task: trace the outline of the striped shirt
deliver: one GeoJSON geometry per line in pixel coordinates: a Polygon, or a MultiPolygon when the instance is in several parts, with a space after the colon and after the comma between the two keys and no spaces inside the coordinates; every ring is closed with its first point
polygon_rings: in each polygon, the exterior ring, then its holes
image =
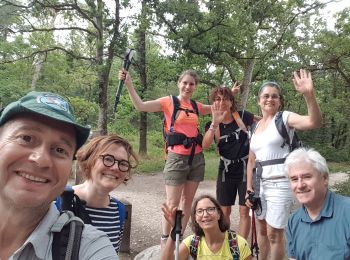
{"type": "Polygon", "coordinates": [[[86,206],[86,210],[91,220],[92,225],[99,229],[107,234],[115,249],[118,254],[119,251],[124,228],[120,222],[120,215],[118,206],[117,202],[110,198],[110,202],[107,208],[95,208],[86,206]]]}

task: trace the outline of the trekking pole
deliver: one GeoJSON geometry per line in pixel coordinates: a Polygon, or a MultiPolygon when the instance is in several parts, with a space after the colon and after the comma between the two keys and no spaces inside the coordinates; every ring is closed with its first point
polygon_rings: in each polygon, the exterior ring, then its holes
{"type": "Polygon", "coordinates": [[[175,222],[175,231],[176,235],[175,248],[175,260],[178,260],[179,258],[179,250],[180,238],[182,230],[182,222],[181,224],[182,216],[182,210],[178,210],[176,211],[175,222]]]}
{"type": "Polygon", "coordinates": [[[259,252],[259,248],[257,238],[256,230],[255,215],[253,208],[252,210],[252,226],[251,243],[251,248],[252,254],[254,257],[255,255],[257,260],[260,258],[258,258],[259,252]]]}
{"type": "MultiPolygon", "coordinates": [[[[131,64],[133,57],[135,53],[135,51],[134,49],[130,49],[128,48],[125,53],[123,64],[123,69],[128,70],[131,64]]],[[[116,112],[120,97],[124,82],[124,80],[120,80],[119,83],[116,93],[115,98],[114,106],[114,110],[112,111],[116,112]]]]}

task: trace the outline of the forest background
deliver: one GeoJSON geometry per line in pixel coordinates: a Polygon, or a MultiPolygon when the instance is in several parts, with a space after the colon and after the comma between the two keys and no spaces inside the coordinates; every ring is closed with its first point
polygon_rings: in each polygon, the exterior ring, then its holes
{"type": "MultiPolygon", "coordinates": [[[[166,95],[177,93],[177,77],[185,69],[195,69],[200,76],[200,83],[193,98],[207,104],[210,90],[218,85],[231,86],[236,80],[242,84],[241,92],[238,98],[240,108],[259,115],[256,92],[264,80],[277,81],[282,86],[286,101],[284,109],[303,114],[307,112],[303,97],[295,92],[291,79],[293,71],[304,68],[312,72],[317,98],[321,107],[324,123],[322,128],[298,134],[304,143],[319,150],[331,163],[334,171],[350,171],[350,106],[350,7],[339,10],[331,19],[320,15],[333,1],[324,2],[303,0],[146,0],[138,1],[66,0],[16,1],[0,0],[0,109],[31,90],[56,92],[71,100],[80,123],[90,125],[94,131],[102,134],[117,133],[131,141],[140,155],[141,161],[138,172],[156,172],[161,170],[164,163],[163,154],[162,113],[140,113],[135,110],[125,89],[122,93],[116,114],[113,110],[116,89],[118,84],[117,73],[122,66],[124,53],[127,48],[135,48],[137,54],[130,68],[137,91],[143,100],[153,99],[166,95]]],[[[207,162],[207,176],[214,178],[217,171],[217,156],[214,148],[205,153],[207,162]]],[[[201,129],[211,116],[200,117],[201,129]]]]}

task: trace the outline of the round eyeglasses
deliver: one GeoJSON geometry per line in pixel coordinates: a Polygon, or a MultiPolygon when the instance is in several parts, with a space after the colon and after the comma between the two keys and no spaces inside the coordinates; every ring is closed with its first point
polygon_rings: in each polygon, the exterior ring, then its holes
{"type": "Polygon", "coordinates": [[[130,170],[131,166],[129,162],[125,160],[119,160],[115,159],[113,155],[107,154],[105,155],[100,155],[101,159],[102,157],[102,161],[104,165],[104,166],[108,167],[112,167],[116,162],[118,166],[118,167],[121,172],[126,172],[130,170]]]}
{"type": "Polygon", "coordinates": [[[205,211],[206,211],[207,214],[211,215],[215,213],[216,211],[216,207],[209,207],[207,208],[203,208],[205,209],[200,208],[195,210],[195,214],[200,217],[203,216],[205,211]]]}

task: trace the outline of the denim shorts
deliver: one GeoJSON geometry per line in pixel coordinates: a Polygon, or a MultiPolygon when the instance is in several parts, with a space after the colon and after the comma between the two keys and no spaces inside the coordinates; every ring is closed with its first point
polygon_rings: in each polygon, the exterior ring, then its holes
{"type": "Polygon", "coordinates": [[[166,185],[170,185],[175,186],[183,184],[189,181],[200,182],[204,180],[205,163],[204,156],[202,152],[194,155],[194,157],[191,165],[188,164],[189,155],[185,155],[177,154],[169,152],[167,158],[165,166],[163,171],[166,185]]]}
{"type": "Polygon", "coordinates": [[[287,178],[284,180],[262,180],[261,183],[260,193],[262,208],[262,212],[260,216],[256,217],[261,220],[264,219],[266,220],[267,224],[274,228],[279,229],[283,229],[287,226],[289,216],[290,216],[294,200],[292,192],[290,186],[289,180],[287,178]]]}

